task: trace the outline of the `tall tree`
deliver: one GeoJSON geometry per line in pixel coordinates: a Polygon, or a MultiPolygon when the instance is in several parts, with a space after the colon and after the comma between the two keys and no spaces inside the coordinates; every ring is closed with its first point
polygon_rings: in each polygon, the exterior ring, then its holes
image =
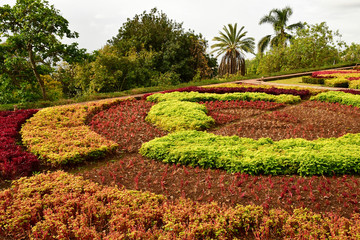
{"type": "Polygon", "coordinates": [[[211,48],[214,48],[213,52],[218,52],[217,57],[225,53],[223,57],[219,66],[219,75],[234,74],[240,72],[241,75],[244,75],[246,70],[245,63],[245,59],[244,52],[249,53],[254,53],[254,47],[255,45],[254,38],[250,37],[245,38],[247,31],[243,31],[244,27],[243,25],[238,32],[236,22],[234,25],[228,23],[228,27],[224,26],[223,29],[224,32],[219,32],[220,36],[214,37],[212,41],[217,41],[218,43],[212,45],[211,48]]]}
{"type": "Polygon", "coordinates": [[[258,51],[262,54],[269,45],[273,48],[280,45],[286,45],[286,42],[292,38],[292,35],[285,31],[290,30],[300,29],[304,27],[304,23],[300,22],[294,24],[288,25],[287,24],[291,15],[293,14],[293,10],[289,6],[282,9],[272,9],[269,14],[262,17],[259,23],[260,24],[268,23],[272,25],[276,35],[268,35],[264,37],[259,41],[258,46],[258,51]]]}
{"type": "Polygon", "coordinates": [[[78,33],[70,31],[68,27],[68,21],[60,15],[59,11],[57,10],[45,0],[17,0],[14,6],[6,5],[0,6],[0,37],[5,39],[5,42],[8,58],[25,60],[34,75],[41,90],[43,99],[47,99],[46,88],[45,90],[44,81],[40,75],[40,69],[45,66],[52,67],[60,60],[64,60],[68,62],[73,62],[80,59],[84,56],[85,50],[79,50],[76,43],[68,45],[62,43],[59,39],[68,38],[78,38],[78,33]]]}

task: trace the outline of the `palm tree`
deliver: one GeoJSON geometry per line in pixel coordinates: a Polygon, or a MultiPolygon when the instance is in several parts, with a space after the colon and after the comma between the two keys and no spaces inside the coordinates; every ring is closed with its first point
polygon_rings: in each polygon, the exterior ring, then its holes
{"type": "Polygon", "coordinates": [[[293,36],[288,33],[284,30],[289,30],[300,29],[304,28],[304,23],[300,22],[286,26],[290,16],[293,14],[293,10],[289,7],[285,7],[284,9],[272,9],[269,14],[262,17],[259,23],[260,25],[266,23],[272,24],[275,32],[275,36],[269,35],[266,36],[261,39],[258,44],[258,51],[262,54],[269,44],[272,48],[277,46],[286,45],[286,42],[290,40],[293,36]]]}
{"type": "Polygon", "coordinates": [[[223,29],[224,32],[219,31],[220,37],[214,37],[212,41],[217,41],[218,43],[212,45],[211,48],[216,48],[211,52],[218,52],[217,57],[225,53],[221,61],[219,68],[219,75],[221,76],[227,74],[234,74],[240,72],[241,76],[245,74],[245,63],[244,52],[249,53],[254,53],[254,47],[255,45],[254,38],[250,37],[245,38],[247,31],[243,32],[245,26],[242,26],[237,32],[237,25],[235,22],[234,27],[232,24],[228,24],[228,27],[224,26],[223,29]]]}

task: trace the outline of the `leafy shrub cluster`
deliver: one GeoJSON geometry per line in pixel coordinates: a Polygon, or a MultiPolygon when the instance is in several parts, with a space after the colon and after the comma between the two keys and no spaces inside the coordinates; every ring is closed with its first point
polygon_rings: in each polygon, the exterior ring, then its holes
{"type": "Polygon", "coordinates": [[[68,105],[43,109],[38,112],[22,126],[21,133],[23,142],[31,152],[43,159],[52,165],[63,165],[69,163],[80,162],[89,157],[94,158],[103,156],[117,147],[117,144],[112,141],[106,139],[93,131],[85,124],[88,115],[117,102],[113,100],[109,101],[105,100],[100,102],[83,104],[68,105]]]}
{"type": "Polygon", "coordinates": [[[38,111],[36,110],[20,110],[16,111],[0,111],[0,179],[11,179],[20,176],[25,176],[27,175],[38,166],[38,159],[34,155],[23,150],[17,143],[18,135],[18,131],[23,123],[35,113],[38,111]]]}
{"type": "Polygon", "coordinates": [[[301,97],[297,96],[283,94],[277,95],[272,95],[264,93],[251,92],[239,93],[226,93],[222,94],[210,93],[186,92],[172,92],[170,93],[158,93],[147,97],[147,101],[156,102],[166,101],[173,100],[182,101],[197,102],[204,101],[202,102],[209,101],[231,101],[235,100],[248,101],[265,101],[282,103],[291,104],[301,102],[301,97]]]}
{"type": "Polygon", "coordinates": [[[146,119],[148,121],[152,123],[162,129],[170,132],[174,131],[185,130],[203,130],[208,128],[215,123],[214,119],[211,117],[206,115],[207,111],[206,106],[198,103],[190,102],[185,102],[175,100],[169,101],[161,102],[153,106],[150,110],[146,119]]]}
{"type": "Polygon", "coordinates": [[[274,141],[269,138],[262,138],[258,140],[247,138],[241,138],[237,136],[220,136],[209,133],[196,131],[181,131],[159,138],[150,141],[142,145],[140,152],[143,156],[169,163],[181,164],[193,166],[198,166],[206,168],[220,168],[232,172],[243,172],[251,174],[268,174],[275,175],[286,174],[313,175],[354,174],[360,174],[360,134],[348,134],[339,138],[319,139],[312,141],[299,138],[274,141]]]}
{"type": "MultiPolygon", "coordinates": [[[[213,93],[222,94],[226,93],[245,92],[260,92],[274,95],[287,94],[296,96],[300,96],[302,99],[310,95],[310,91],[308,90],[304,90],[288,89],[272,87],[266,87],[253,85],[249,85],[237,84],[237,86],[235,87],[213,87],[215,86],[209,87],[195,87],[195,86],[176,89],[174,90],[169,90],[161,92],[162,93],[179,92],[190,92],[209,93],[213,93]]],[[[152,93],[142,96],[146,99],[148,96],[152,95],[152,93]]]]}
{"type": "Polygon", "coordinates": [[[24,178],[14,181],[11,188],[0,192],[0,236],[9,239],[146,239],[235,239],[239,238],[274,239],[281,239],[285,237],[293,239],[324,239],[328,238],[347,239],[355,239],[360,233],[360,216],[355,214],[349,219],[332,214],[323,215],[314,213],[306,209],[295,209],[292,215],[283,210],[275,209],[266,212],[262,207],[252,205],[244,206],[240,205],[228,208],[214,203],[202,204],[182,199],[170,203],[164,196],[144,192],[121,190],[115,187],[105,187],[72,175],[59,171],[51,174],[40,174],[30,178],[24,178]]]}
{"type": "Polygon", "coordinates": [[[330,91],[322,93],[312,97],[311,98],[310,100],[314,100],[319,101],[334,103],[338,103],[346,105],[350,105],[358,107],[360,107],[360,96],[357,94],[349,93],[341,91],[330,91]]]}

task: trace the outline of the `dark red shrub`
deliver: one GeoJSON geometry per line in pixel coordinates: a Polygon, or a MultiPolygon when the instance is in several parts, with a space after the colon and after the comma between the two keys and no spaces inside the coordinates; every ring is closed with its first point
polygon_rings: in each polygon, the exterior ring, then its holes
{"type": "Polygon", "coordinates": [[[23,176],[26,176],[38,166],[38,160],[36,156],[23,150],[20,145],[16,144],[19,138],[18,132],[20,129],[22,124],[35,113],[38,111],[36,110],[20,110],[16,111],[1,111],[0,114],[0,179],[12,179],[23,176]]]}

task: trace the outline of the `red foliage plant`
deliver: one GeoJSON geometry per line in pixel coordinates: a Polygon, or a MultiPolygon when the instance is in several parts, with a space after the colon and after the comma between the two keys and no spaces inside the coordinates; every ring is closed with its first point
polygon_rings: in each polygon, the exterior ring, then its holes
{"type": "Polygon", "coordinates": [[[127,101],[123,101],[118,104],[113,106],[108,109],[101,111],[94,116],[89,124],[92,130],[118,143],[120,148],[128,152],[137,152],[142,143],[149,141],[154,138],[163,136],[167,134],[167,132],[160,130],[144,120],[148,112],[154,103],[143,101],[129,100],[127,101]]]}
{"type": "Polygon", "coordinates": [[[36,110],[18,110],[16,111],[0,111],[0,179],[13,179],[22,176],[26,176],[37,167],[39,162],[36,156],[23,150],[17,143],[19,137],[18,132],[22,124],[35,113],[38,111],[36,110]]]}

